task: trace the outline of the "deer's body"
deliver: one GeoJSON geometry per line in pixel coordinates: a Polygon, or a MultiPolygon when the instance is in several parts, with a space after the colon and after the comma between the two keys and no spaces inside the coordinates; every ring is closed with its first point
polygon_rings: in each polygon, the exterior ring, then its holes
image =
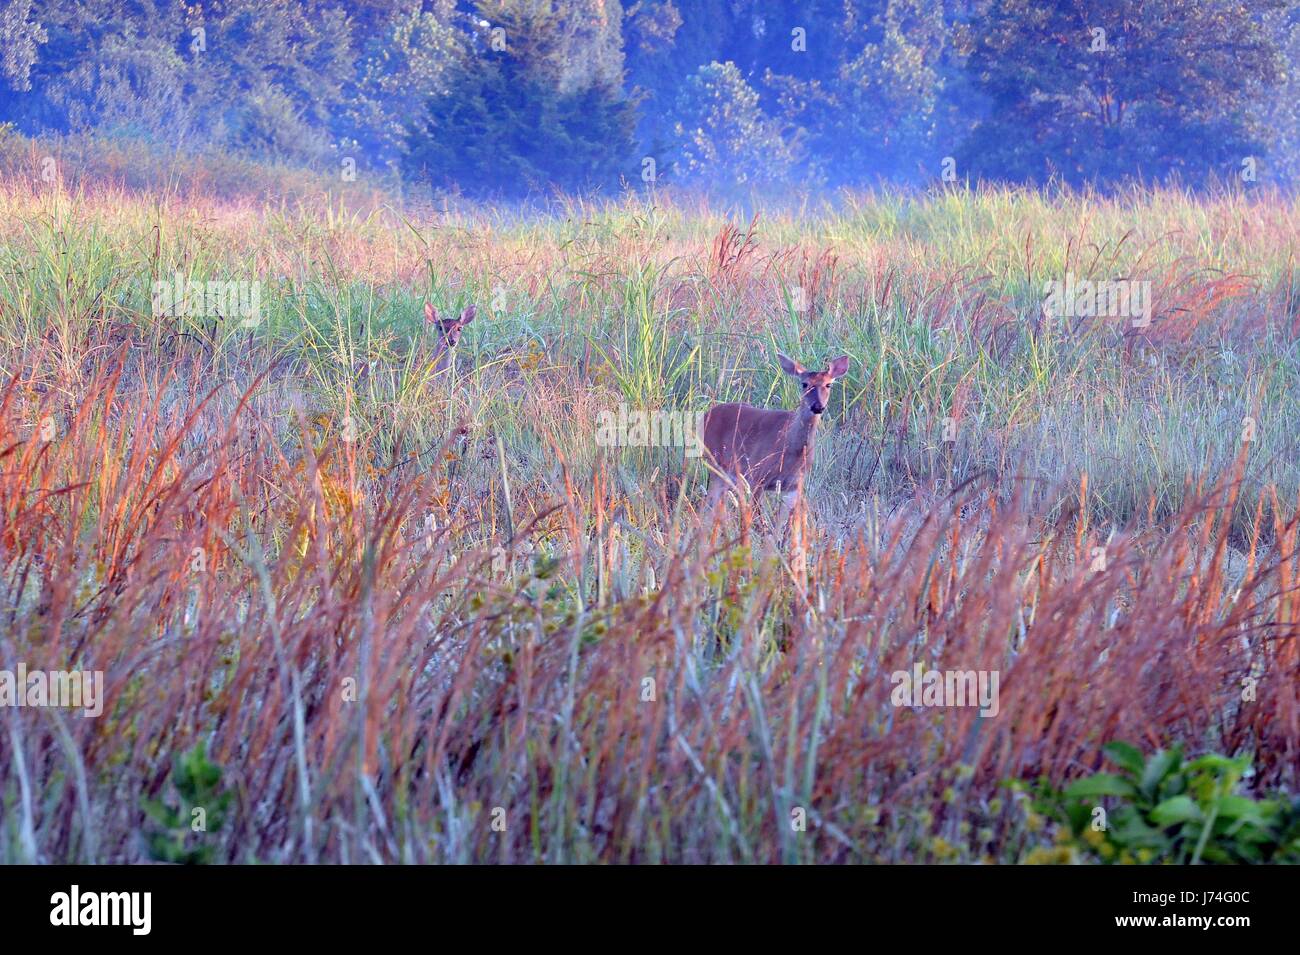
{"type": "Polygon", "coordinates": [[[782,370],[799,378],[804,393],[798,410],[764,409],[741,403],[715,405],[704,415],[703,440],[715,467],[726,479],[711,474],[709,492],[710,504],[717,500],[727,482],[739,484],[741,480],[756,494],[779,489],[784,497],[783,518],[787,517],[801,491],[811,464],[818,424],[829,396],[830,385],[847,371],[848,356],[837,357],[824,372],[811,372],[785,355],[778,355],[782,370]]]}
{"type": "Polygon", "coordinates": [[[719,469],[732,477],[742,477],[754,491],[793,490],[806,472],[815,442],[818,419],[804,404],[798,411],[766,409],[740,403],[730,403],[714,406],[705,414],[703,439],[719,469]]]}

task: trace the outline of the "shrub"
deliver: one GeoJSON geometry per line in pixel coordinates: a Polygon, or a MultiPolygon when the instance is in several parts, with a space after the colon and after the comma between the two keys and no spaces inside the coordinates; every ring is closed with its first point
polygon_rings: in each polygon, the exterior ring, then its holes
{"type": "Polygon", "coordinates": [[[201,836],[191,840],[191,832],[214,833],[221,830],[233,795],[221,787],[222,768],[209,761],[201,743],[197,743],[192,749],[175,757],[170,780],[178,804],[174,806],[159,800],[146,800],[142,806],[153,825],[146,834],[150,857],[157,861],[190,864],[205,864],[211,861],[215,848],[201,836]]]}
{"type": "MultiPolygon", "coordinates": [[[[1112,742],[1103,748],[1118,773],[1099,772],[1071,784],[1062,792],[1043,782],[1038,787],[1037,806],[1066,827],[1061,844],[1087,858],[1106,863],[1217,863],[1300,862],[1300,799],[1290,804],[1283,798],[1255,799],[1237,790],[1250,768],[1250,758],[1208,754],[1184,763],[1181,744],[1146,757],[1130,743],[1112,742]],[[1101,805],[1102,799],[1118,803],[1107,809],[1101,805]]],[[[1043,858],[1041,849],[1031,862],[1043,858]]]]}

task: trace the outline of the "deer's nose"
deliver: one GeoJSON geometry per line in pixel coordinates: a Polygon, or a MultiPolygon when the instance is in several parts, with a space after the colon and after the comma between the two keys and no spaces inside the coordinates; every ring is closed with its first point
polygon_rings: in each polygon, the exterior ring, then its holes
{"type": "Polygon", "coordinates": [[[820,402],[815,401],[811,406],[811,410],[813,414],[820,414],[824,412],[824,405],[820,402]]]}

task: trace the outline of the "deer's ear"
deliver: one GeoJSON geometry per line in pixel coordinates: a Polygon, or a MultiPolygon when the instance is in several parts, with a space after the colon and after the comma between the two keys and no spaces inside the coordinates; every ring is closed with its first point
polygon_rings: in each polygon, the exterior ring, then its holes
{"type": "Polygon", "coordinates": [[[782,353],[778,352],[777,357],[781,367],[785,373],[796,376],[802,375],[806,370],[802,365],[782,353]]]}
{"type": "Polygon", "coordinates": [[[463,310],[459,319],[459,324],[463,326],[472,322],[476,315],[476,306],[472,304],[463,310]]]}
{"type": "Polygon", "coordinates": [[[849,364],[849,356],[843,355],[834,359],[830,364],[828,368],[828,372],[832,378],[837,379],[843,376],[847,371],[849,364]]]}
{"type": "Polygon", "coordinates": [[[436,309],[427,301],[424,305],[424,314],[426,322],[432,323],[436,323],[440,320],[436,309]]]}

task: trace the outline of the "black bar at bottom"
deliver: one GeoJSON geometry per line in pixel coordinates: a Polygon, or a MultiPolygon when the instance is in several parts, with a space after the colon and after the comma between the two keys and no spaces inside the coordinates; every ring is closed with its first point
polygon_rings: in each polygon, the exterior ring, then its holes
{"type": "Polygon", "coordinates": [[[1047,937],[1072,940],[1125,935],[1184,938],[1193,933],[1229,942],[1258,931],[1279,932],[1295,924],[1286,902],[1294,896],[1294,874],[1285,868],[1043,867],[671,868],[540,871],[540,867],[489,868],[253,867],[12,867],[0,870],[0,908],[7,942],[33,937],[90,940],[92,935],[135,944],[283,939],[299,942],[370,941],[398,932],[448,943],[468,932],[470,939],[497,939],[517,932],[522,941],[561,941],[577,932],[611,931],[594,937],[627,941],[644,933],[668,943],[680,931],[768,941],[785,932],[804,943],[820,934],[842,936],[847,927],[863,940],[878,930],[910,925],[961,932],[1051,932],[1047,937]]]}

